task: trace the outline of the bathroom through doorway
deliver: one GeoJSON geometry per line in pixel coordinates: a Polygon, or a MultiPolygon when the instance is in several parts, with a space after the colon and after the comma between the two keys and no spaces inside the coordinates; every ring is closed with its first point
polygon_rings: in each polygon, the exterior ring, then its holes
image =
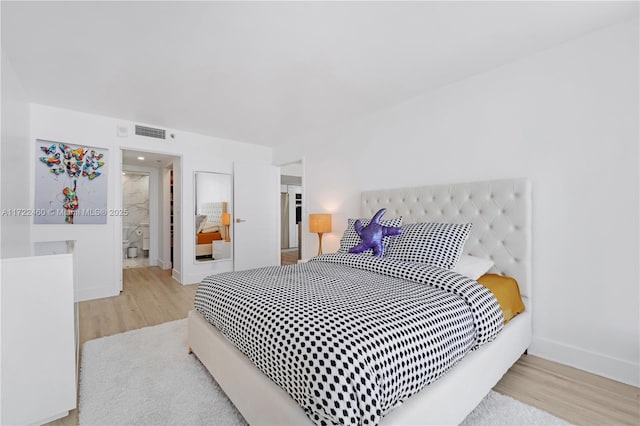
{"type": "Polygon", "coordinates": [[[127,170],[123,170],[122,175],[122,183],[123,207],[127,213],[123,218],[123,269],[142,267],[146,267],[150,265],[149,259],[150,243],[150,173],[146,172],[127,170]]]}

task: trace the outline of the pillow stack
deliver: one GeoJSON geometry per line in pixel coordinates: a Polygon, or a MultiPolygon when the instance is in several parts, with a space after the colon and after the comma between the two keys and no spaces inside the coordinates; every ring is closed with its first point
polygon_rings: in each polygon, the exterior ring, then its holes
{"type": "Polygon", "coordinates": [[[196,234],[201,233],[203,229],[207,223],[207,216],[205,215],[197,215],[195,224],[196,226],[196,234]]]}
{"type": "MultiPolygon", "coordinates": [[[[395,236],[383,237],[383,257],[395,260],[410,262],[423,263],[447,269],[451,269],[457,264],[462,252],[464,245],[472,227],[472,223],[462,224],[436,223],[416,223],[403,226],[402,234],[395,236]]],[[[340,241],[340,247],[337,253],[348,253],[351,248],[360,244],[361,240],[354,228],[354,224],[357,219],[348,219],[348,225],[340,241]]],[[[385,220],[380,222],[383,226],[398,227],[402,226],[402,217],[385,220]]],[[[360,219],[365,227],[370,223],[370,219],[360,219]]],[[[362,255],[373,255],[373,250],[368,250],[362,255]]]]}

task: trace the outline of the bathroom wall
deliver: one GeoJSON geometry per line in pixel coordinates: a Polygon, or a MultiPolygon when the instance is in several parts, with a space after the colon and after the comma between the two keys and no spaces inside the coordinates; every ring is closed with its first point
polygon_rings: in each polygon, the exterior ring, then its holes
{"type": "Polygon", "coordinates": [[[135,172],[126,171],[122,177],[123,187],[123,208],[127,210],[128,214],[123,217],[123,227],[124,233],[123,238],[129,241],[129,247],[134,246],[138,248],[138,256],[142,256],[143,240],[142,229],[141,224],[146,224],[147,228],[150,222],[149,203],[149,175],[135,172]]]}

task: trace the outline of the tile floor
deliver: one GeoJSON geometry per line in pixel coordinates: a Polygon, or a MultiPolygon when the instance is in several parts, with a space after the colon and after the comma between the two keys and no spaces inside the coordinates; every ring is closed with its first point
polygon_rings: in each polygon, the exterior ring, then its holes
{"type": "Polygon", "coordinates": [[[123,261],[123,267],[124,269],[133,268],[145,267],[149,266],[149,258],[147,257],[137,256],[139,257],[131,258],[125,258],[123,261]]]}

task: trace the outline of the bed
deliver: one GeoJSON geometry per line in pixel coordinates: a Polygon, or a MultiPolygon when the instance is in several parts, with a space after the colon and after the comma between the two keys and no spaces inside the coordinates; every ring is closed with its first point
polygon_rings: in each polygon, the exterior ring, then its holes
{"type": "MultiPolygon", "coordinates": [[[[516,278],[527,310],[509,321],[499,333],[468,351],[433,382],[409,397],[395,402],[393,407],[371,422],[383,424],[459,424],[526,350],[531,341],[531,185],[526,179],[506,180],[364,192],[361,198],[361,217],[370,217],[381,208],[386,208],[388,217],[403,216],[404,224],[421,222],[474,223],[464,246],[464,253],[492,259],[495,265],[491,272],[516,278]]],[[[223,328],[222,332],[208,322],[200,312],[190,311],[188,320],[189,344],[191,349],[210,372],[245,418],[251,424],[310,424],[331,423],[325,419],[310,419],[297,401],[279,385],[262,371],[229,340],[230,331],[223,328]]],[[[301,268],[327,269],[326,260],[309,262],[301,268]]],[[[447,279],[452,276],[466,286],[467,282],[445,272],[439,274],[447,279]]],[[[419,265],[410,273],[420,275],[423,267],[419,265]]],[[[370,263],[369,259],[359,259],[351,263],[370,263]]],[[[335,254],[328,257],[339,258],[344,255],[335,254]]],[[[397,274],[405,274],[404,269],[398,269],[397,274]]],[[[385,269],[394,269],[393,265],[386,265],[385,269]]],[[[339,274],[349,274],[346,269],[339,274]]],[[[346,266],[338,265],[335,270],[346,266]]]]}
{"type": "Polygon", "coordinates": [[[202,260],[212,258],[212,242],[218,240],[224,240],[222,221],[222,215],[227,212],[227,202],[207,202],[200,205],[195,218],[196,240],[196,259],[202,260]]]}

